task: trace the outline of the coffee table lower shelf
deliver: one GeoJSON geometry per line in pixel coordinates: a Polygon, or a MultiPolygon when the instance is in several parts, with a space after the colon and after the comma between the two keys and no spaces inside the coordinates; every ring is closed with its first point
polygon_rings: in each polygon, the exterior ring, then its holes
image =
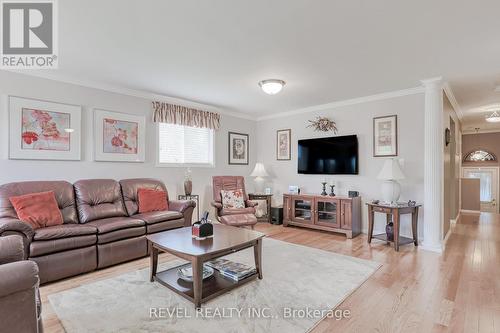
{"type": "MultiPolygon", "coordinates": [[[[225,277],[216,270],[213,275],[204,280],[202,284],[202,297],[201,302],[203,303],[241,285],[251,281],[258,277],[258,273],[253,274],[240,281],[234,281],[225,277]]],[[[165,286],[185,298],[194,303],[194,294],[193,283],[180,279],[176,273],[179,266],[155,273],[154,280],[165,286]]]]}

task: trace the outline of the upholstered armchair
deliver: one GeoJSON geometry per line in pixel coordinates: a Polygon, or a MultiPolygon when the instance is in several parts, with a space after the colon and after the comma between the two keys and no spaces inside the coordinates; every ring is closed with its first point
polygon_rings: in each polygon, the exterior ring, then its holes
{"type": "Polygon", "coordinates": [[[42,332],[41,311],[41,306],[38,287],[39,283],[38,268],[35,262],[26,259],[22,237],[14,235],[0,237],[0,331],[5,332],[42,332]]]}
{"type": "Polygon", "coordinates": [[[245,188],[244,177],[240,176],[213,176],[213,199],[212,206],[215,207],[217,219],[220,221],[222,216],[237,215],[249,215],[247,214],[255,215],[255,207],[257,204],[249,200],[245,188]],[[221,190],[238,190],[238,188],[242,190],[244,194],[245,208],[223,208],[221,194],[221,190]]]}

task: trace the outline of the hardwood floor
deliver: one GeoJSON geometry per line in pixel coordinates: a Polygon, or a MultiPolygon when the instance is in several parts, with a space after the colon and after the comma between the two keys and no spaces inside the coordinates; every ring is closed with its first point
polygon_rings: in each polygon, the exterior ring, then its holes
{"type": "MultiPolygon", "coordinates": [[[[374,240],[371,245],[367,244],[365,234],[351,240],[339,235],[323,232],[291,227],[285,228],[260,222],[255,228],[273,238],[347,255],[377,261],[384,265],[337,308],[351,311],[350,319],[336,320],[332,318],[321,321],[312,332],[334,332],[500,332],[500,215],[483,213],[480,217],[476,215],[464,214],[453,228],[444,253],[440,255],[418,249],[411,245],[401,246],[399,254],[381,241],[374,240]]],[[[124,264],[46,285],[41,288],[45,332],[65,332],[47,300],[48,295],[94,281],[119,275],[125,272],[148,267],[149,259],[145,258],[124,264]]],[[[163,253],[160,258],[164,261],[172,256],[163,253]]]]}

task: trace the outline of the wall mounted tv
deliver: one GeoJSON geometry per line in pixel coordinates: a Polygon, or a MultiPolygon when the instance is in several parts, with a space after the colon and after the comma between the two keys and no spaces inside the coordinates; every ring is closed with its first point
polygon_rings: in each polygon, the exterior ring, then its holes
{"type": "Polygon", "coordinates": [[[358,174],[358,142],[356,134],[355,135],[343,136],[320,138],[314,139],[298,140],[298,174],[358,174]]]}

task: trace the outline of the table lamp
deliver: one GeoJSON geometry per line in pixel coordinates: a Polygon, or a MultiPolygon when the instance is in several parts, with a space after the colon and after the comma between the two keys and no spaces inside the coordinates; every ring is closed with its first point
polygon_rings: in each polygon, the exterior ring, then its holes
{"type": "Polygon", "coordinates": [[[253,171],[250,176],[255,177],[256,189],[255,187],[256,193],[262,193],[263,189],[264,177],[268,177],[269,175],[266,171],[264,166],[263,163],[258,162],[255,166],[253,171]]]}
{"type": "Polygon", "coordinates": [[[384,164],[382,169],[378,175],[377,179],[384,180],[384,182],[381,187],[382,197],[385,202],[389,202],[394,203],[399,199],[401,187],[397,180],[406,179],[402,171],[399,163],[397,159],[387,159],[384,164]]]}

